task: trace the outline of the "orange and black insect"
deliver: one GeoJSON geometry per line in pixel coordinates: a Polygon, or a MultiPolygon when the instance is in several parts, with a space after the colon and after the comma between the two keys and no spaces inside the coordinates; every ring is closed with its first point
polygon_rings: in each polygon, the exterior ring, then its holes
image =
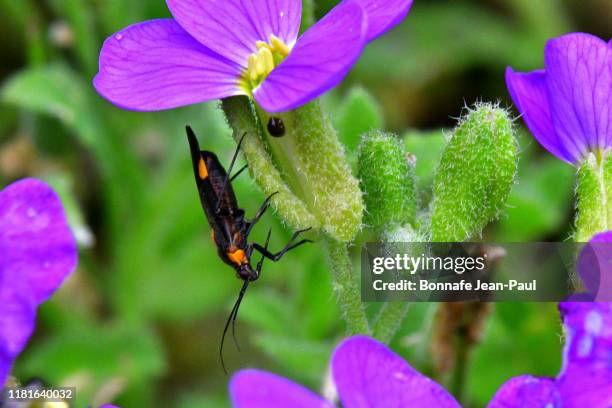
{"type": "Polygon", "coordinates": [[[244,136],[242,137],[234,154],[227,172],[221,164],[216,155],[210,151],[200,150],[196,135],[188,125],[186,129],[191,152],[194,173],[201,203],[212,231],[212,238],[217,248],[219,257],[227,264],[234,268],[238,278],[244,281],[237,300],[234,305],[224,328],[219,352],[222,364],[225,371],[223,359],[223,345],[228,328],[232,323],[232,332],[235,342],[235,322],[240,305],[250,282],[257,280],[260,276],[265,257],[276,262],[289,251],[303,244],[312,241],[305,239],[295,242],[299,235],[307,230],[296,231],[283,249],[276,253],[272,253],[268,249],[271,231],[269,229],[265,245],[248,242],[248,238],[253,228],[270,206],[270,202],[275,193],[267,197],[253,218],[248,220],[245,216],[245,211],[239,207],[231,182],[248,167],[246,165],[237,171],[235,175],[230,176],[240,150],[244,136]],[[261,257],[254,269],[251,263],[251,256],[254,250],[260,253],[261,257]]]}

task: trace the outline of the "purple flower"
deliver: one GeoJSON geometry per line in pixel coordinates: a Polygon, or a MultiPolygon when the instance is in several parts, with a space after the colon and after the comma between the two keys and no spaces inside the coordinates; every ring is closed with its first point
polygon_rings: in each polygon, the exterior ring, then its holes
{"type": "MultiPolygon", "coordinates": [[[[380,342],[364,336],[356,336],[343,341],[336,349],[332,357],[331,364],[332,377],[340,399],[344,408],[381,407],[389,408],[400,407],[437,407],[442,408],[459,407],[459,405],[444,388],[416,371],[400,357],[380,342]]],[[[252,369],[239,371],[232,379],[229,386],[233,405],[238,408],[279,408],[284,407],[307,408],[332,408],[334,405],[301,386],[274,374],[252,369]]]]}
{"type": "Polygon", "coordinates": [[[612,301],[612,231],[607,231],[596,235],[583,247],[578,258],[577,266],[577,270],[588,293],[582,293],[574,295],[571,299],[578,300],[612,301]]]}
{"type": "Polygon", "coordinates": [[[296,108],[319,96],[339,83],[356,61],[366,44],[399,23],[409,11],[413,0],[344,0],[320,21],[298,38],[302,12],[300,0],[167,0],[167,4],[174,18],[146,21],[126,28],[107,39],[100,54],[99,72],[94,81],[95,88],[104,97],[116,105],[130,110],[153,111],[167,109],[235,95],[250,95],[267,112],[278,112],[296,108]]]}
{"type": "MultiPolygon", "coordinates": [[[[612,404],[612,303],[561,303],[560,308],[567,335],[564,366],[557,379],[532,377],[527,375],[514,378],[505,383],[489,404],[489,408],[572,408],[576,407],[609,408],[612,404]]],[[[461,406],[450,394],[439,385],[415,370],[399,356],[379,342],[364,336],[356,336],[343,341],[334,352],[331,363],[332,377],[343,408],[359,408],[376,407],[453,408],[461,406]]],[[[275,374],[253,369],[239,371],[232,379],[229,386],[233,406],[240,408],[275,408],[285,407],[308,408],[333,408],[333,404],[301,386],[275,374]]]]}
{"type": "Polygon", "coordinates": [[[48,299],[75,268],[77,261],[77,250],[75,241],[68,227],[60,200],[53,190],[43,182],[33,179],[27,179],[11,184],[0,192],[0,389],[2,388],[11,369],[13,361],[24,348],[35,327],[36,308],[48,299]]]}
{"type": "Polygon", "coordinates": [[[566,332],[566,341],[563,366],[559,375],[556,379],[522,376],[514,378],[503,385],[490,404],[488,408],[512,408],[516,407],[535,408],[577,408],[581,407],[598,408],[607,408],[612,406],[612,303],[582,302],[566,302],[559,305],[566,332]]]}
{"type": "Polygon", "coordinates": [[[506,72],[506,81],[511,96],[530,130],[541,145],[555,156],[569,163],[578,164],[590,153],[601,154],[612,146],[612,42],[608,43],[592,35],[574,32],[549,41],[545,49],[545,69],[526,73],[516,73],[509,67],[506,72]]]}

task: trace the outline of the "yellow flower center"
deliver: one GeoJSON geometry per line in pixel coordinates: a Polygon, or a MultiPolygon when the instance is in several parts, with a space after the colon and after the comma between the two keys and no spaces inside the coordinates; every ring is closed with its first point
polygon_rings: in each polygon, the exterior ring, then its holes
{"type": "Polygon", "coordinates": [[[250,55],[248,59],[247,69],[243,71],[239,83],[241,87],[251,94],[254,89],[262,83],[265,79],[289,54],[291,50],[283,41],[274,35],[270,35],[269,42],[259,41],[256,44],[258,51],[250,55]]]}

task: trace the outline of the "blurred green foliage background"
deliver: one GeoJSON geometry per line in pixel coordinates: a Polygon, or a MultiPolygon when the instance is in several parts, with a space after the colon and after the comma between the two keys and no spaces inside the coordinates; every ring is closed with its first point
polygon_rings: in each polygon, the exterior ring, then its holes
{"type": "MultiPolygon", "coordinates": [[[[42,307],[35,336],[15,366],[15,375],[22,380],[38,376],[49,384],[78,386],[79,406],[114,401],[125,407],[227,407],[226,377],[217,358],[222,326],[241,285],[231,270],[218,261],[196,193],[184,131],[186,123],[196,128],[203,146],[229,160],[235,146],[215,102],[161,113],[136,113],[119,110],[96,95],[91,84],[103,38],[131,23],[170,15],[163,0],[0,0],[0,185],[28,175],[48,180],[61,194],[81,248],[79,268],[52,301],[42,307]]],[[[360,132],[379,126],[402,135],[409,150],[416,155],[421,198],[426,205],[434,169],[444,144],[443,129],[453,126],[463,107],[480,99],[510,105],[503,78],[506,65],[525,71],[542,67],[545,40],[569,31],[588,31],[608,40],[612,35],[612,2],[607,0],[417,0],[405,23],[370,45],[343,85],[324,99],[353,161],[360,132]]],[[[317,243],[291,253],[278,264],[267,263],[262,280],[251,286],[238,319],[243,351],[239,353],[228,343],[226,358],[230,369],[255,366],[281,373],[318,391],[322,385],[329,355],[345,329],[332,295],[330,273],[317,243]]],[[[472,358],[464,392],[468,406],[483,406],[503,381],[516,374],[555,375],[560,366],[561,332],[555,304],[497,304],[485,327],[483,340],[472,358]]],[[[483,238],[496,241],[565,240],[571,234],[573,169],[542,151],[528,133],[522,130],[519,178],[509,201],[507,215],[486,230],[483,238]]],[[[429,345],[435,305],[415,304],[392,346],[417,368],[439,380],[431,355],[438,351],[429,345]]],[[[252,215],[264,197],[246,175],[235,182],[240,204],[252,215]]],[[[272,247],[280,247],[290,234],[271,213],[263,223],[273,226],[272,247]]],[[[318,0],[316,14],[321,17],[336,2],[318,0]]],[[[260,227],[253,238],[263,240],[266,228],[260,227]]],[[[372,314],[379,305],[368,305],[372,314]]]]}

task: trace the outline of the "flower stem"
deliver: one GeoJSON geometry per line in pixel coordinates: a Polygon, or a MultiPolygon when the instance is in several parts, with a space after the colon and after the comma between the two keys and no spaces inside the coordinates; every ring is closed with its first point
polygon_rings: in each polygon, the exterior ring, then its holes
{"type": "Polygon", "coordinates": [[[578,242],[588,242],[592,237],[598,233],[612,229],[612,155],[604,155],[597,157],[591,154],[585,161],[578,171],[578,179],[576,191],[577,199],[577,206],[576,229],[575,240],[578,242]]]}
{"type": "MultiPolygon", "coordinates": [[[[385,343],[389,343],[395,336],[406,316],[410,307],[411,303],[407,302],[387,302],[381,308],[375,320],[373,330],[374,337],[385,343]]],[[[417,257],[422,253],[424,249],[421,243],[427,241],[424,237],[410,225],[408,224],[404,226],[389,226],[379,237],[383,242],[394,243],[417,243],[414,245],[410,245],[407,253],[417,257]]]]}
{"type": "Polygon", "coordinates": [[[484,334],[484,328],[492,309],[491,303],[473,302],[452,302],[448,303],[440,303],[435,317],[430,348],[438,378],[447,384],[448,388],[460,402],[465,391],[465,382],[469,371],[472,352],[481,340],[484,334]]]}
{"type": "Polygon", "coordinates": [[[384,343],[389,343],[393,338],[399,329],[410,307],[410,303],[406,302],[387,302],[382,307],[379,312],[373,327],[373,336],[384,343]]]}
{"type": "Polygon", "coordinates": [[[451,393],[455,396],[458,401],[462,401],[465,388],[465,381],[468,371],[468,366],[469,356],[472,346],[467,340],[465,336],[457,336],[457,340],[453,374],[451,378],[450,389],[451,393]]]}
{"type": "Polygon", "coordinates": [[[315,9],[316,7],[315,0],[302,0],[302,31],[304,31],[314,24],[316,19],[315,16],[315,9]]]}
{"type": "Polygon", "coordinates": [[[327,237],[325,243],[333,273],[333,287],[345,321],[347,325],[347,329],[350,334],[370,334],[371,332],[363,304],[361,300],[361,295],[359,286],[353,274],[353,266],[347,248],[347,244],[336,241],[331,238],[327,237]]]}

